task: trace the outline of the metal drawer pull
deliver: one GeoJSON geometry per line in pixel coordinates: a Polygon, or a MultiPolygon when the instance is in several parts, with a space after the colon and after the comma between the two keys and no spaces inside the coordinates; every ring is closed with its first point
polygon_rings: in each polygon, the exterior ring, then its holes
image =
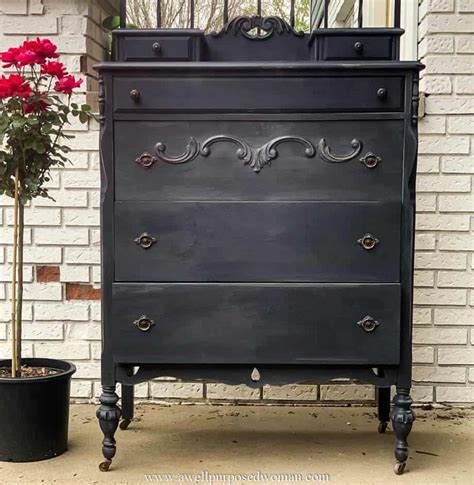
{"type": "Polygon", "coordinates": [[[368,251],[374,249],[375,247],[379,242],[379,240],[375,237],[369,233],[368,233],[364,235],[364,236],[357,240],[358,244],[364,249],[368,251]]]}
{"type": "Polygon", "coordinates": [[[322,138],[318,144],[318,148],[320,156],[324,161],[331,163],[338,163],[347,162],[359,155],[362,149],[362,142],[356,138],[351,141],[352,152],[346,155],[340,156],[332,154],[327,144],[326,139],[322,138]]]}
{"type": "Polygon", "coordinates": [[[161,44],[159,42],[155,42],[154,44],[153,42],[152,48],[154,52],[159,53],[161,52],[161,44]]]}
{"type": "Polygon", "coordinates": [[[155,322],[147,316],[146,315],[142,315],[136,320],[132,323],[141,331],[144,332],[148,332],[155,324],[155,322]]]}
{"type": "Polygon", "coordinates": [[[150,168],[153,164],[157,162],[157,159],[147,152],[144,152],[135,160],[137,164],[138,164],[145,168],[150,168]]]}
{"type": "Polygon", "coordinates": [[[140,97],[140,92],[136,89],[134,89],[130,91],[130,95],[131,99],[135,101],[135,102],[139,101],[140,97]]]}
{"type": "Polygon", "coordinates": [[[361,52],[363,51],[364,46],[362,42],[358,41],[356,43],[355,41],[354,47],[353,45],[355,51],[360,53],[361,52]]]}
{"type": "Polygon", "coordinates": [[[148,233],[144,232],[138,238],[134,239],[134,243],[135,241],[141,248],[145,249],[149,249],[156,241],[156,239],[150,235],[148,233]]]}
{"type": "Polygon", "coordinates": [[[360,159],[360,162],[366,166],[367,168],[372,169],[376,167],[382,160],[382,158],[378,156],[371,152],[368,152],[364,157],[360,159]]]}
{"type": "Polygon", "coordinates": [[[381,99],[386,99],[388,94],[387,90],[384,88],[379,88],[377,91],[377,96],[381,99]]]}
{"type": "Polygon", "coordinates": [[[361,320],[357,322],[357,326],[358,324],[364,331],[369,333],[372,332],[380,325],[379,322],[372,317],[368,315],[361,320]]]}

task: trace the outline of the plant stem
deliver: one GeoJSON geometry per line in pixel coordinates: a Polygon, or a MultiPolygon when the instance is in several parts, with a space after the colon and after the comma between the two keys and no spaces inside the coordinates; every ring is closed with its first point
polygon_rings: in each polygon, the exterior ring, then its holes
{"type": "Polygon", "coordinates": [[[14,217],[13,240],[13,253],[12,276],[12,292],[11,299],[12,305],[11,326],[12,348],[12,356],[11,369],[12,377],[15,378],[17,373],[17,347],[16,342],[17,338],[16,311],[17,278],[17,265],[18,243],[18,226],[19,204],[19,167],[17,167],[15,171],[14,190],[14,217]]]}
{"type": "Polygon", "coordinates": [[[22,320],[23,298],[23,270],[24,236],[24,205],[20,199],[19,206],[18,229],[18,270],[17,293],[16,320],[16,346],[17,372],[18,376],[21,376],[22,351],[22,320]]]}

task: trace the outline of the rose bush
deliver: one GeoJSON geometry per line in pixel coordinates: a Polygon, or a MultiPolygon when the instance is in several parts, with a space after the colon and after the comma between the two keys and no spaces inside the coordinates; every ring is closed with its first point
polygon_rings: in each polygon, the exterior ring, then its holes
{"type": "Polygon", "coordinates": [[[16,310],[12,311],[13,339],[15,341],[12,362],[12,375],[21,373],[22,270],[23,256],[24,206],[27,202],[36,197],[49,197],[47,185],[51,178],[51,168],[64,166],[68,160],[67,155],[70,150],[66,141],[74,137],[64,131],[74,116],[82,123],[87,123],[92,116],[90,106],[84,104],[80,105],[70,102],[75,88],[79,88],[84,81],[68,74],[66,67],[58,60],[57,47],[48,39],[28,40],[18,47],[14,47],[0,53],[0,58],[4,68],[13,71],[0,77],[0,193],[15,198],[14,265],[18,261],[18,271],[14,270],[12,298],[16,310]]]}

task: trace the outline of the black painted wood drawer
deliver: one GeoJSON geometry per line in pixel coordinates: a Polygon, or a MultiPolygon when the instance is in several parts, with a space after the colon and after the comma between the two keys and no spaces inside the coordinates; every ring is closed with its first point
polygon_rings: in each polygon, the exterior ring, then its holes
{"type": "MultiPolygon", "coordinates": [[[[401,200],[403,157],[403,120],[369,120],[285,121],[281,119],[272,121],[255,119],[250,122],[225,120],[195,121],[180,120],[131,122],[121,121],[115,122],[115,200],[401,200]],[[274,146],[275,152],[268,165],[263,165],[259,173],[239,157],[237,139],[250,149],[256,160],[258,150],[283,136],[298,137],[299,141],[289,140],[274,146]],[[185,163],[167,163],[159,156],[176,157],[185,153],[191,140],[202,149],[206,141],[213,139],[217,135],[226,135],[235,141],[224,140],[208,145],[209,151],[206,157],[200,153],[185,163]],[[329,161],[318,147],[322,139],[326,139],[326,150],[335,156],[353,155],[345,162],[329,161]],[[380,162],[372,169],[360,161],[371,161],[371,153],[380,162]],[[350,144],[355,139],[362,144],[358,150],[350,144]],[[164,152],[156,151],[158,142],[165,145],[164,152]],[[307,157],[308,142],[315,150],[307,157]],[[147,168],[136,161],[152,165],[147,168]]],[[[263,151],[263,160],[269,160],[268,152],[263,151]]]]}
{"type": "Polygon", "coordinates": [[[181,282],[268,282],[294,281],[300,282],[394,282],[399,280],[400,240],[400,221],[401,205],[397,203],[328,203],[306,202],[281,203],[261,202],[218,202],[145,202],[141,203],[119,202],[115,206],[115,281],[181,282]],[[365,250],[360,239],[369,234],[365,242],[369,247],[365,250]]]}
{"type": "Polygon", "coordinates": [[[403,111],[404,76],[374,76],[370,77],[354,76],[300,77],[249,77],[245,78],[219,77],[208,78],[184,76],[180,77],[123,77],[119,76],[114,78],[114,106],[116,111],[123,112],[152,110],[156,112],[267,112],[350,112],[403,111]],[[385,89],[385,95],[381,96],[380,89],[385,89]]]}
{"type": "Polygon", "coordinates": [[[138,37],[128,38],[122,38],[118,46],[118,59],[126,61],[140,61],[144,60],[157,61],[184,61],[193,60],[194,54],[193,38],[184,36],[178,37],[169,37],[152,35],[146,36],[142,35],[138,37]]]}
{"type": "Polygon", "coordinates": [[[210,364],[216,363],[283,364],[352,364],[389,365],[399,363],[400,301],[400,286],[395,284],[371,285],[343,285],[311,284],[297,285],[231,284],[225,285],[207,284],[114,284],[110,332],[114,358],[116,362],[210,364]],[[148,331],[141,331],[138,326],[147,329],[147,318],[154,323],[148,331]],[[371,331],[364,330],[363,319],[370,316],[367,329],[375,328],[371,331]],[[378,322],[370,324],[370,318],[378,322]]]}
{"type": "Polygon", "coordinates": [[[395,57],[396,51],[396,41],[393,36],[373,36],[355,35],[351,36],[347,35],[337,37],[329,35],[330,36],[318,36],[315,45],[317,59],[329,61],[330,60],[389,60],[395,57]]]}

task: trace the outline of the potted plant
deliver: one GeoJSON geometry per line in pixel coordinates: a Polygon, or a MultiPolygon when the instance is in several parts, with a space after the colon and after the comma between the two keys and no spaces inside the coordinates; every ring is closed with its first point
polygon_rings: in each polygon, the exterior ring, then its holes
{"type": "Polygon", "coordinates": [[[11,298],[12,307],[11,326],[12,360],[0,360],[0,461],[35,461],[59,455],[66,450],[69,414],[70,380],[76,366],[66,361],[22,357],[23,250],[24,240],[25,206],[35,197],[49,197],[47,185],[51,178],[50,168],[64,166],[67,161],[68,147],[65,141],[73,137],[64,131],[72,116],[77,117],[81,123],[86,123],[91,117],[91,108],[87,105],[78,106],[70,101],[74,90],[83,82],[68,74],[63,64],[57,61],[57,48],[49,39],[26,40],[21,46],[0,53],[4,68],[11,70],[12,74],[0,76],[0,195],[5,194],[14,199],[13,251],[11,298]]]}

